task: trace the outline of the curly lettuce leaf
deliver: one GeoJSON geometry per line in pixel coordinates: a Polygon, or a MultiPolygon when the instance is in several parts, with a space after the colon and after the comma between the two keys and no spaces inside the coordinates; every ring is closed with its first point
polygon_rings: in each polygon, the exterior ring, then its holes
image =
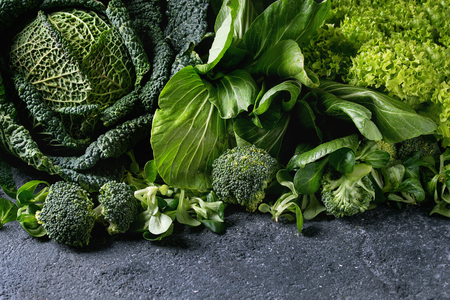
{"type": "Polygon", "coordinates": [[[351,85],[376,89],[411,105],[419,114],[431,116],[439,125],[439,134],[443,136],[442,146],[446,147],[449,143],[450,135],[449,119],[450,115],[450,87],[448,83],[450,32],[450,28],[447,16],[450,12],[449,6],[443,1],[414,1],[410,0],[388,1],[378,1],[376,5],[367,5],[355,0],[335,0],[325,25],[321,27],[309,46],[303,48],[306,59],[306,65],[319,75],[331,79],[340,79],[351,85]]]}

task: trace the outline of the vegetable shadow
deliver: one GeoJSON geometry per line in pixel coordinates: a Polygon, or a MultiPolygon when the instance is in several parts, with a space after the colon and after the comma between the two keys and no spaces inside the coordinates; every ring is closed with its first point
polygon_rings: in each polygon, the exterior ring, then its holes
{"type": "Polygon", "coordinates": [[[302,235],[306,237],[315,237],[319,235],[322,231],[322,230],[319,225],[313,224],[315,225],[310,225],[302,229],[302,235]]]}
{"type": "Polygon", "coordinates": [[[91,252],[97,252],[111,247],[114,242],[119,236],[113,236],[108,234],[103,226],[95,225],[91,233],[91,237],[88,245],[81,247],[77,247],[65,246],[71,248],[78,252],[86,253],[91,252]]]}

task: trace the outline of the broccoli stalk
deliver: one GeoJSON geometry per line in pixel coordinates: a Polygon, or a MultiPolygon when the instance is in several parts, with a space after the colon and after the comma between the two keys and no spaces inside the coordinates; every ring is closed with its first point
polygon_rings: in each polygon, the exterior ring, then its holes
{"type": "Polygon", "coordinates": [[[321,193],[323,202],[328,212],[337,217],[350,216],[368,209],[371,201],[374,200],[375,196],[374,188],[372,183],[367,175],[372,171],[372,166],[362,163],[360,163],[355,165],[353,172],[342,174],[337,172],[333,169],[329,168],[322,178],[322,189],[321,193]]]}

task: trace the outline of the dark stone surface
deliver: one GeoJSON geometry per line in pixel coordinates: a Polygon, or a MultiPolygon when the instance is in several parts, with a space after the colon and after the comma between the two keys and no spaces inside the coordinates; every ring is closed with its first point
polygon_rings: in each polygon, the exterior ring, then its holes
{"type": "MultiPolygon", "coordinates": [[[[228,209],[226,232],[220,236],[205,229],[178,228],[174,235],[160,242],[149,242],[138,236],[123,235],[113,239],[96,230],[90,246],[81,250],[58,244],[50,240],[30,237],[17,222],[8,223],[0,231],[0,299],[248,299],[450,299],[450,220],[428,215],[429,208],[413,207],[401,210],[383,207],[378,208],[350,218],[333,219],[323,218],[306,222],[302,235],[298,235],[295,223],[275,223],[268,215],[228,209]]],[[[19,185],[31,178],[19,177],[19,185]]]]}

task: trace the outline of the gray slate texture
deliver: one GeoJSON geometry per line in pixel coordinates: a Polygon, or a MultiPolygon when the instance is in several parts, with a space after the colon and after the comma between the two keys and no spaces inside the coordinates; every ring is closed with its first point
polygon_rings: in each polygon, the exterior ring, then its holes
{"type": "MultiPolygon", "coordinates": [[[[450,299],[450,219],[428,215],[429,208],[413,207],[401,210],[385,207],[379,207],[353,217],[336,219],[324,217],[305,222],[303,233],[298,235],[295,223],[273,222],[267,214],[246,212],[235,208],[227,209],[226,223],[228,228],[224,234],[215,234],[206,229],[178,228],[173,236],[159,242],[148,242],[139,236],[127,235],[111,238],[100,232],[94,232],[91,245],[85,249],[74,249],[47,239],[30,237],[17,222],[8,223],[0,231],[0,300],[23,299],[220,299],[450,299]]],[[[18,177],[18,186],[32,179],[23,174],[18,177]]]]}

